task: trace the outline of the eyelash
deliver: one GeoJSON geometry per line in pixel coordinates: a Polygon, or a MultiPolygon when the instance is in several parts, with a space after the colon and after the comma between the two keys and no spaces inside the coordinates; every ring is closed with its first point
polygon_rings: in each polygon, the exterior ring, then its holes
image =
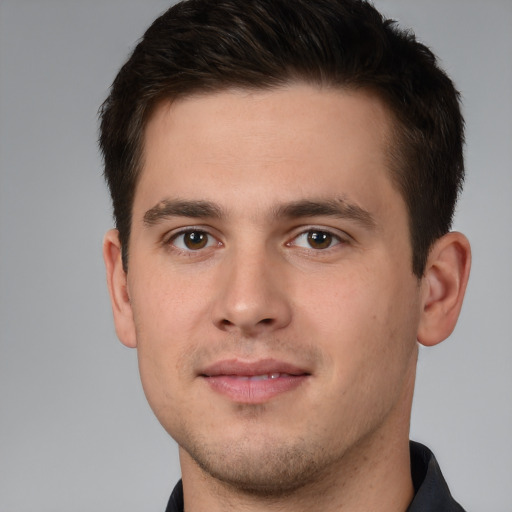
{"type": "Polygon", "coordinates": [[[216,245],[220,247],[221,243],[213,235],[204,229],[196,228],[187,228],[171,235],[164,240],[165,245],[183,253],[193,253],[198,252],[203,249],[209,248],[214,246],[213,241],[216,241],[216,245]],[[198,241],[202,242],[206,236],[206,241],[205,245],[194,249],[186,246],[184,238],[187,235],[198,235],[198,241]],[[175,242],[182,237],[181,243],[182,247],[178,246],[175,242]]]}
{"type": "MultiPolygon", "coordinates": [[[[204,229],[189,227],[173,234],[165,238],[164,243],[166,246],[185,254],[191,255],[216,246],[219,247],[223,245],[216,237],[204,229]],[[188,235],[197,235],[198,247],[194,248],[188,247],[184,237],[188,235]],[[182,239],[178,246],[176,242],[181,238],[182,239]],[[204,246],[200,244],[205,240],[204,246]]],[[[318,253],[327,251],[339,245],[348,243],[348,235],[344,236],[334,233],[330,229],[310,227],[306,229],[303,229],[284,245],[287,247],[298,247],[304,250],[311,251],[318,253]],[[319,242],[324,247],[312,247],[310,242],[315,239],[315,234],[318,238],[319,242]],[[301,246],[296,242],[302,238],[308,246],[301,246]]]]}
{"type": "Polygon", "coordinates": [[[347,242],[347,240],[327,229],[309,228],[310,229],[303,230],[285,245],[290,246],[295,246],[300,247],[303,249],[318,252],[326,251],[336,246],[347,242]],[[318,237],[319,245],[326,245],[323,247],[312,247],[310,243],[318,237]],[[307,242],[308,247],[298,245],[296,241],[302,238],[307,242]]]}

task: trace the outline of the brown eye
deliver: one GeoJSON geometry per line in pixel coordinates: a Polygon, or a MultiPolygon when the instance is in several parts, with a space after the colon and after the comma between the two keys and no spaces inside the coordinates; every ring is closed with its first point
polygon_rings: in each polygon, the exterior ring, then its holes
{"type": "Polygon", "coordinates": [[[215,239],[206,232],[197,230],[192,230],[177,234],[172,240],[172,244],[179,249],[186,251],[197,251],[211,246],[215,244],[215,239]]]}
{"type": "Polygon", "coordinates": [[[331,231],[316,229],[311,229],[301,233],[290,242],[289,245],[306,249],[311,249],[319,251],[322,250],[329,249],[334,246],[341,244],[343,241],[339,236],[330,232],[331,231]]]}
{"type": "Polygon", "coordinates": [[[202,249],[207,245],[208,241],[208,234],[201,232],[190,232],[184,234],[184,243],[186,247],[192,250],[202,249]]]}
{"type": "Polygon", "coordinates": [[[309,231],[307,234],[307,241],[310,246],[314,249],[325,249],[331,246],[333,241],[333,235],[327,232],[323,231],[309,231]]]}

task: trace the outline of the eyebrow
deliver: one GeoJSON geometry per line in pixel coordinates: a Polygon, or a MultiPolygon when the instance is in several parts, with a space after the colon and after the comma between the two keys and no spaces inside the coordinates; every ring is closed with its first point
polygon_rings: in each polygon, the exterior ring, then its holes
{"type": "Polygon", "coordinates": [[[213,203],[206,201],[184,200],[176,200],[164,199],[150,209],[144,214],[143,221],[146,226],[152,226],[165,219],[171,217],[208,218],[220,218],[222,215],[221,209],[213,203]]]}
{"type": "Polygon", "coordinates": [[[355,204],[347,202],[346,200],[339,198],[340,199],[315,201],[307,200],[301,200],[292,202],[278,207],[275,214],[277,217],[294,218],[299,218],[321,216],[325,216],[355,221],[368,229],[372,229],[376,227],[376,222],[373,216],[366,210],[355,204]]]}
{"type": "MultiPolygon", "coordinates": [[[[286,218],[290,219],[323,216],[352,220],[369,229],[375,228],[376,222],[372,215],[366,210],[341,198],[326,200],[299,200],[277,206],[273,211],[273,217],[278,218],[286,218]]],[[[144,213],[143,221],[146,226],[152,226],[170,217],[182,217],[204,219],[210,218],[219,219],[224,216],[221,208],[210,201],[190,200],[164,199],[144,213]]]]}

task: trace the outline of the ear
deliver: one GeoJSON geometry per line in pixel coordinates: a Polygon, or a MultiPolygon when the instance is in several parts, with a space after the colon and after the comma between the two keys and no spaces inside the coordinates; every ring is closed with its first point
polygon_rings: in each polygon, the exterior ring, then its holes
{"type": "Polygon", "coordinates": [[[119,233],[115,228],[106,233],[103,243],[103,256],[106,268],[107,277],[107,281],[113,312],[114,321],[117,335],[121,342],[128,347],[133,348],[137,345],[131,305],[128,291],[127,280],[127,275],[123,268],[121,246],[119,238],[119,233]]]}
{"type": "Polygon", "coordinates": [[[430,251],[424,275],[422,279],[422,307],[418,333],[418,341],[425,346],[433,346],[447,338],[452,332],[456,324],[461,308],[469,276],[471,261],[471,251],[469,242],[465,236],[456,232],[451,232],[438,239],[430,251]]]}

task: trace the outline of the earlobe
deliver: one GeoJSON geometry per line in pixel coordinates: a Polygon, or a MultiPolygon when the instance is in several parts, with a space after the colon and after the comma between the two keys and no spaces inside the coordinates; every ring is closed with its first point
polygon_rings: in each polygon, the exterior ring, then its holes
{"type": "Polygon", "coordinates": [[[119,234],[117,230],[113,229],[106,233],[103,243],[103,256],[105,264],[107,277],[107,283],[111,301],[115,326],[117,335],[121,342],[128,347],[133,348],[137,345],[131,305],[128,291],[127,280],[127,275],[123,267],[121,252],[121,245],[119,239],[119,234]]]}
{"type": "Polygon", "coordinates": [[[422,307],[417,339],[420,343],[426,346],[432,346],[438,344],[449,336],[455,327],[462,305],[469,276],[471,261],[471,251],[469,242],[465,236],[457,232],[451,232],[437,240],[430,252],[422,282],[422,307]]]}

